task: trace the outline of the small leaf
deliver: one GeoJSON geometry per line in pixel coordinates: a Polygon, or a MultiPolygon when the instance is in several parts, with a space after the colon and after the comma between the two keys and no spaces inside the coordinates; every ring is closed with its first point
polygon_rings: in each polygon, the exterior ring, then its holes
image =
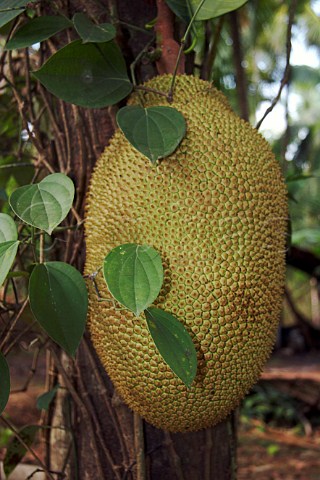
{"type": "Polygon", "coordinates": [[[16,241],[18,237],[17,228],[15,223],[12,217],[6,214],[2,213],[0,213],[0,243],[11,241],[16,241]]]}
{"type": "Polygon", "coordinates": [[[9,398],[10,392],[10,374],[8,365],[6,360],[2,353],[0,351],[0,415],[1,415],[5,408],[9,398]]]}
{"type": "Polygon", "coordinates": [[[106,23],[101,24],[97,25],[90,21],[90,20],[85,14],[81,13],[76,13],[73,18],[73,22],[76,30],[79,35],[84,43],[93,42],[98,43],[107,42],[115,38],[116,34],[116,30],[112,24],[106,23]]]}
{"type": "Polygon", "coordinates": [[[118,46],[113,41],[99,44],[93,43],[84,44],[79,40],[67,45],[51,56],[43,66],[33,74],[50,92],[65,101],[81,106],[91,108],[98,108],[117,103],[131,92],[132,85],[128,78],[124,59],[118,46]]]}
{"type": "Polygon", "coordinates": [[[70,265],[63,262],[49,262],[36,265],[31,274],[29,285],[29,296],[31,309],[37,321],[52,339],[64,349],[69,355],[74,356],[84,332],[88,307],[87,292],[85,282],[79,271],[70,265]]]}
{"type": "MultiPolygon", "coordinates": [[[[247,2],[247,0],[206,0],[201,8],[198,13],[196,19],[197,21],[211,19],[222,15],[226,13],[230,12],[239,8],[247,2]]],[[[173,12],[179,17],[188,23],[190,21],[191,15],[185,0],[166,0],[166,2],[173,12]]],[[[192,8],[192,13],[195,12],[201,0],[190,0],[190,4],[192,8]]]]}
{"type": "Polygon", "coordinates": [[[0,5],[0,28],[19,15],[24,11],[24,7],[30,2],[27,0],[1,0],[0,5]]]}
{"type": "Polygon", "coordinates": [[[15,259],[17,252],[18,246],[20,242],[18,241],[9,241],[0,243],[0,286],[2,285],[6,278],[15,259]]]}
{"type": "Polygon", "coordinates": [[[189,334],[181,322],[180,322],[172,315],[158,308],[151,307],[145,310],[145,314],[149,331],[160,354],[171,369],[183,382],[188,387],[190,387],[196,375],[197,367],[197,356],[195,348],[191,338],[189,334]]]}
{"type": "MultiPolygon", "coordinates": [[[[6,476],[9,476],[10,474],[16,467],[21,461],[27,452],[26,448],[20,441],[17,436],[13,436],[7,448],[6,454],[3,462],[3,466],[6,476]]],[[[40,427],[37,425],[29,425],[24,427],[19,431],[19,435],[26,445],[30,447],[33,443],[36,435],[40,427]]]]}
{"type": "Polygon", "coordinates": [[[58,383],[54,388],[47,392],[39,396],[37,399],[36,405],[39,410],[45,410],[47,411],[59,388],[59,387],[58,383]]]}
{"type": "Polygon", "coordinates": [[[162,106],[143,108],[139,106],[128,106],[119,110],[117,116],[117,123],[127,139],[132,145],[136,149],[148,158],[154,163],[160,158],[163,158],[169,155],[177,148],[184,136],[186,131],[186,123],[183,115],[174,108],[162,106]]]}
{"type": "Polygon", "coordinates": [[[137,316],[155,300],[159,294],[163,281],[163,270],[161,258],[158,252],[153,248],[147,245],[125,244],[115,248],[105,257],[103,269],[104,277],[111,295],[121,304],[130,310],[137,316]]]}
{"type": "Polygon", "coordinates": [[[47,39],[59,32],[71,26],[73,24],[66,17],[58,16],[43,16],[34,18],[17,30],[13,36],[6,45],[4,49],[9,50],[27,47],[47,39]]]}
{"type": "Polygon", "coordinates": [[[12,208],[18,217],[26,223],[40,229],[45,231],[50,235],[55,227],[60,224],[67,215],[72,205],[74,194],[74,186],[72,180],[62,173],[50,174],[37,184],[24,186],[17,189],[11,194],[9,201],[12,208]]]}

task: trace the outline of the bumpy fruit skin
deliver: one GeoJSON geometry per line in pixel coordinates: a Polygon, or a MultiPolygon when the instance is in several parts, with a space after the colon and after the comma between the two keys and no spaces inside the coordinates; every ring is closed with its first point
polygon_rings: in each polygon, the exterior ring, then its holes
{"type": "MultiPolygon", "coordinates": [[[[184,324],[192,337],[198,353],[198,372],[192,387],[188,388],[175,376],[159,354],[148,332],[143,314],[138,318],[112,301],[99,302],[92,286],[90,296],[89,328],[96,351],[120,394],[128,405],[154,426],[172,431],[191,431],[211,426],[226,417],[256,381],[274,343],[282,301],[285,273],[285,244],[287,217],[286,191],[279,167],[267,143],[256,130],[233,113],[224,96],[208,83],[190,76],[178,76],[173,105],[187,120],[187,135],[174,153],[154,167],[149,161],[130,146],[121,132],[117,131],[97,163],[92,179],[87,202],[86,235],[87,254],[86,273],[93,273],[102,265],[104,257],[115,246],[126,243],[148,244],[161,252],[165,274],[164,284],[156,305],[173,314],[184,324]]],[[[167,92],[171,76],[160,76],[148,82],[146,86],[167,92]]],[[[145,106],[167,105],[165,98],[148,92],[144,96],[145,106]]],[[[101,296],[111,298],[100,273],[97,278],[101,296]]],[[[137,96],[132,96],[130,104],[138,103],[137,96]]]]}

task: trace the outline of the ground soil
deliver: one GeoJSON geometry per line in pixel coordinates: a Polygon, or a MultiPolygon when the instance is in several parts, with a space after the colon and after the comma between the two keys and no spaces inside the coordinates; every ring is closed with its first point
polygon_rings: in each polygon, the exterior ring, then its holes
{"type": "MultiPolygon", "coordinates": [[[[295,429],[271,427],[258,420],[242,418],[239,428],[238,467],[238,480],[320,480],[320,427],[308,429],[308,435],[295,429]]],[[[288,382],[287,385],[294,385],[294,382],[299,382],[299,392],[304,389],[303,382],[312,382],[313,388],[310,393],[318,392],[317,403],[320,398],[320,354],[296,358],[281,356],[273,358],[266,368],[263,374],[263,381],[288,382]]],[[[26,392],[12,393],[6,412],[18,429],[24,425],[37,423],[40,417],[40,413],[36,407],[36,398],[44,392],[44,358],[40,358],[39,367],[26,392]]],[[[27,354],[24,359],[10,359],[11,373],[13,380],[13,389],[22,388],[24,380],[30,371],[32,356],[27,354]]],[[[40,442],[34,447],[39,456],[43,456],[43,446],[40,442]]],[[[33,462],[31,455],[27,454],[23,462],[33,462]]],[[[0,462],[3,458],[6,451],[3,447],[0,451],[0,462]]]]}

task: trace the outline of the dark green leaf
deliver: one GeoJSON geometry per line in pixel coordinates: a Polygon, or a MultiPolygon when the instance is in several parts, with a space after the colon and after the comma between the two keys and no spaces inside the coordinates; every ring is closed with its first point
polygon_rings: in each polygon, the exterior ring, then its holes
{"type": "MultiPolygon", "coordinates": [[[[20,441],[16,435],[11,440],[7,448],[6,454],[3,462],[3,466],[6,476],[9,476],[10,474],[16,467],[21,461],[27,452],[26,448],[20,441]]],[[[40,427],[37,425],[30,425],[24,427],[19,431],[19,435],[26,445],[30,447],[33,443],[36,435],[40,427]]]]}
{"type": "Polygon", "coordinates": [[[139,106],[128,106],[119,110],[117,116],[117,123],[129,142],[140,152],[148,158],[154,163],[160,158],[163,158],[171,154],[177,147],[185,135],[186,129],[186,123],[183,115],[174,108],[162,106],[143,108],[139,106]]]}
{"type": "Polygon", "coordinates": [[[98,108],[117,103],[131,92],[132,85],[127,76],[126,67],[122,54],[115,42],[109,42],[98,44],[92,43],[84,44],[79,40],[67,45],[52,56],[48,60],[38,71],[34,72],[35,77],[52,93],[58,97],[68,102],[85,107],[98,108]]]}
{"type": "Polygon", "coordinates": [[[6,45],[7,50],[22,48],[30,46],[38,42],[40,42],[49,38],[55,34],[71,26],[72,24],[66,17],[58,16],[42,16],[34,18],[17,30],[13,36],[6,45]]]}
{"type": "Polygon", "coordinates": [[[3,284],[12,265],[16,256],[18,246],[20,242],[18,241],[7,241],[0,244],[0,286],[3,284]]]}
{"type": "Polygon", "coordinates": [[[76,13],[73,18],[73,22],[76,30],[84,43],[93,42],[98,43],[107,42],[115,38],[116,31],[113,25],[108,23],[105,23],[97,25],[92,22],[85,14],[81,13],[76,13]]]}
{"type": "Polygon", "coordinates": [[[45,231],[50,235],[55,227],[66,217],[72,205],[74,194],[74,186],[72,180],[62,173],[50,174],[37,184],[33,185],[27,185],[19,188],[12,193],[9,200],[11,206],[18,217],[28,224],[45,231]]]}
{"type": "Polygon", "coordinates": [[[151,308],[145,309],[145,315],[150,333],[159,352],[165,361],[172,370],[183,382],[188,387],[190,387],[196,375],[197,367],[197,356],[195,348],[191,338],[189,334],[181,322],[180,322],[172,315],[158,308],[151,308]]]}
{"type": "MultiPolygon", "coordinates": [[[[247,2],[247,0],[206,0],[197,15],[196,20],[205,20],[217,17],[234,10],[239,8],[247,2]]],[[[184,0],[166,0],[166,2],[175,14],[186,22],[188,23],[190,21],[191,15],[188,8],[188,3],[184,0]]],[[[190,4],[192,8],[192,13],[194,13],[200,3],[200,0],[190,0],[190,4]]]]}
{"type": "Polygon", "coordinates": [[[155,300],[159,294],[163,281],[163,270],[161,258],[158,252],[153,248],[147,245],[125,244],[115,248],[105,257],[103,269],[104,277],[111,295],[121,304],[130,310],[137,316],[155,300]]]}
{"type": "Polygon", "coordinates": [[[0,243],[11,241],[16,241],[18,237],[17,228],[15,223],[12,217],[4,213],[0,213],[0,243]]]}
{"type": "Polygon", "coordinates": [[[33,270],[30,278],[29,287],[29,296],[31,309],[37,321],[52,339],[64,349],[69,355],[74,356],[83,334],[85,326],[88,305],[86,285],[84,280],[79,271],[70,265],[63,262],[46,262],[48,263],[38,264],[33,270]]]}
{"type": "Polygon", "coordinates": [[[0,5],[0,28],[19,15],[24,11],[24,8],[29,1],[27,0],[1,0],[0,5]]]}
{"type": "Polygon", "coordinates": [[[56,385],[54,388],[47,392],[39,396],[37,399],[36,405],[39,410],[48,410],[48,409],[58,390],[59,386],[60,385],[56,385]]]}
{"type": "Polygon", "coordinates": [[[2,413],[5,408],[9,398],[10,390],[10,374],[8,365],[6,360],[0,351],[0,414],[2,413]]]}

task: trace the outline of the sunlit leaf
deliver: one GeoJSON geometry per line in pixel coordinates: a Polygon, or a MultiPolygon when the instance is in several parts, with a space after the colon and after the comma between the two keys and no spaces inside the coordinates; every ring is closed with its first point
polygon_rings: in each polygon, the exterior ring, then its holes
{"type": "Polygon", "coordinates": [[[88,108],[98,108],[117,103],[131,92],[132,85],[128,78],[124,59],[118,46],[113,42],[83,44],[80,39],[67,45],[51,56],[43,66],[33,74],[51,93],[68,102],[88,108]]]}
{"type": "MultiPolygon", "coordinates": [[[[247,0],[206,0],[197,15],[196,20],[205,20],[217,17],[234,10],[239,8],[247,2],[247,0]]],[[[174,13],[186,22],[189,22],[191,15],[188,8],[188,3],[184,0],[166,0],[166,2],[174,13]]],[[[192,13],[194,13],[200,3],[200,0],[190,0],[190,4],[192,8],[192,13]]]]}
{"type": "Polygon", "coordinates": [[[58,16],[41,16],[30,20],[30,21],[17,30],[13,36],[6,45],[7,50],[22,48],[30,46],[38,42],[40,42],[49,38],[55,34],[71,26],[72,24],[66,17],[58,16]]]}
{"type": "Polygon", "coordinates": [[[0,5],[0,28],[19,15],[24,11],[24,7],[30,2],[27,0],[1,0],[0,5]]]}
{"type": "Polygon", "coordinates": [[[52,339],[64,349],[69,355],[74,356],[84,332],[86,320],[88,304],[88,297],[85,282],[79,271],[67,263],[61,262],[48,262],[35,266],[30,277],[29,290],[30,307],[37,321],[52,339]]]}
{"type": "Polygon", "coordinates": [[[154,163],[159,159],[167,156],[173,153],[185,135],[186,129],[186,123],[183,115],[174,108],[162,106],[143,108],[139,106],[128,106],[119,110],[117,116],[117,123],[129,142],[140,152],[148,158],[154,163]]]}
{"type": "Polygon", "coordinates": [[[37,184],[24,186],[17,189],[11,194],[9,201],[12,208],[18,217],[28,224],[45,231],[50,235],[55,227],[60,224],[62,220],[66,217],[72,205],[74,194],[74,186],[72,180],[62,173],[50,174],[37,184]]]}
{"type": "Polygon", "coordinates": [[[0,286],[2,285],[6,278],[15,259],[17,252],[18,247],[20,242],[18,241],[7,241],[0,244],[0,286]]]}
{"type": "Polygon", "coordinates": [[[0,414],[2,413],[5,408],[9,398],[10,390],[10,377],[9,368],[6,360],[2,353],[0,351],[0,414]]]}
{"type": "Polygon", "coordinates": [[[15,223],[12,217],[6,214],[2,213],[0,213],[0,243],[11,241],[16,241],[18,237],[17,228],[15,223]]]}
{"type": "Polygon", "coordinates": [[[165,361],[176,375],[180,378],[187,387],[190,387],[195,377],[197,369],[197,356],[195,348],[191,338],[189,334],[181,322],[169,313],[157,308],[151,307],[145,310],[145,314],[149,331],[159,352],[165,361]]]}
{"type": "Polygon", "coordinates": [[[46,392],[38,397],[37,400],[36,405],[39,410],[48,410],[49,407],[51,403],[55,397],[59,387],[58,383],[54,388],[47,392],[46,392]]]}
{"type": "Polygon", "coordinates": [[[100,24],[98,25],[93,23],[85,14],[81,13],[76,13],[73,18],[73,22],[76,30],[84,43],[93,42],[98,43],[107,42],[113,39],[116,35],[116,31],[115,27],[111,24],[107,23],[100,24]]]}
{"type": "MultiPolygon", "coordinates": [[[[4,471],[7,476],[12,472],[21,461],[27,452],[27,448],[22,444],[17,436],[14,436],[11,440],[7,448],[5,457],[3,461],[3,465],[4,471]]],[[[30,447],[33,443],[35,439],[37,433],[40,427],[37,425],[29,425],[22,428],[19,432],[19,437],[23,440],[26,445],[30,447]]]]}
{"type": "Polygon", "coordinates": [[[155,300],[159,294],[163,281],[163,270],[161,258],[158,252],[153,248],[147,245],[125,244],[115,248],[105,257],[103,269],[104,277],[110,292],[115,299],[121,304],[130,310],[137,316],[155,300]]]}

